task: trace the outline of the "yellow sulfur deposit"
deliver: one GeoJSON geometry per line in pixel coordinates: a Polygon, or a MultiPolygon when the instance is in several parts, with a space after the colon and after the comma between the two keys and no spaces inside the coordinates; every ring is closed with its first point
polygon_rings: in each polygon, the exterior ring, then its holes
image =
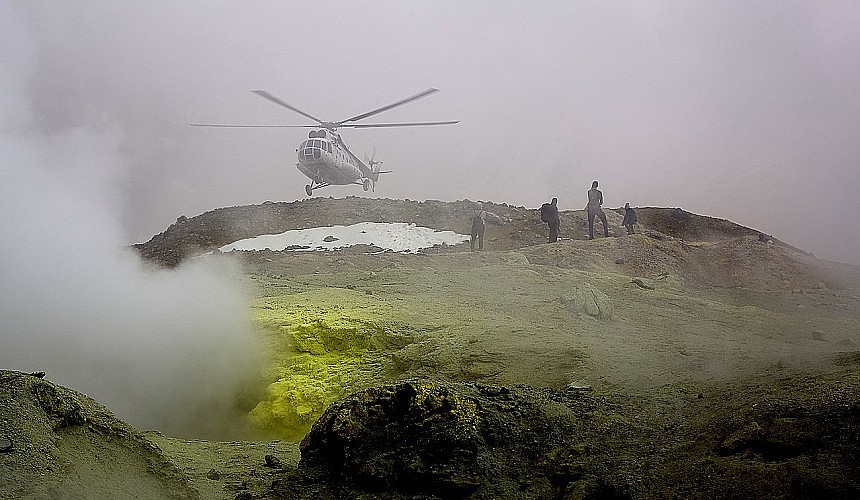
{"type": "Polygon", "coordinates": [[[300,440],[327,406],[345,393],[368,387],[379,381],[383,366],[383,352],[373,347],[374,340],[385,335],[381,319],[391,315],[391,307],[386,301],[369,297],[365,294],[337,288],[331,288],[296,294],[270,297],[259,300],[253,307],[256,319],[263,330],[264,340],[272,357],[271,377],[277,380],[268,386],[265,400],[260,402],[250,413],[251,420],[261,428],[293,440],[300,440]]]}

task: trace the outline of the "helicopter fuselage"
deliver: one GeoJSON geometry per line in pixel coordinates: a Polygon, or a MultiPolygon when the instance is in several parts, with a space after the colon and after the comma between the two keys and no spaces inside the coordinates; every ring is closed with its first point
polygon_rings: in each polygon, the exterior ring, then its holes
{"type": "Polygon", "coordinates": [[[302,142],[296,150],[298,159],[296,166],[303,174],[318,184],[351,184],[362,177],[361,171],[353,162],[351,155],[342,149],[336,140],[324,131],[319,136],[316,131],[312,131],[309,139],[302,142]]]}
{"type": "Polygon", "coordinates": [[[314,130],[309,133],[309,138],[301,143],[296,151],[298,159],[296,166],[303,174],[313,181],[309,190],[330,185],[346,185],[355,184],[362,185],[367,191],[372,183],[376,181],[378,177],[371,167],[367,166],[347,148],[338,134],[325,130],[314,130]]]}

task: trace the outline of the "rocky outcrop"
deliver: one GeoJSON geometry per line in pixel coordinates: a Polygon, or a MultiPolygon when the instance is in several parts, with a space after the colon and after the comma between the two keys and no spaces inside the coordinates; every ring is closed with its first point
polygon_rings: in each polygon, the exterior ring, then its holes
{"type": "Polygon", "coordinates": [[[556,498],[574,491],[593,496],[620,494],[621,479],[608,469],[613,459],[593,450],[591,443],[603,432],[607,436],[632,435],[623,420],[614,418],[585,392],[575,391],[562,392],[524,387],[503,387],[410,380],[363,391],[331,405],[301,443],[302,458],[294,477],[274,485],[278,497],[312,496],[327,498],[383,494],[390,498],[416,497],[425,498],[556,498]]]}
{"type": "Polygon", "coordinates": [[[198,492],[190,486],[180,470],[164,458],[159,449],[133,427],[117,418],[101,404],[78,392],[56,385],[33,374],[0,370],[0,448],[6,445],[0,456],[0,498],[198,498],[198,492]]]}
{"type": "Polygon", "coordinates": [[[610,320],[615,312],[611,301],[605,294],[595,287],[587,283],[577,283],[572,288],[570,292],[565,296],[559,297],[558,301],[566,307],[571,313],[576,315],[583,314],[595,318],[603,320],[610,320]]]}

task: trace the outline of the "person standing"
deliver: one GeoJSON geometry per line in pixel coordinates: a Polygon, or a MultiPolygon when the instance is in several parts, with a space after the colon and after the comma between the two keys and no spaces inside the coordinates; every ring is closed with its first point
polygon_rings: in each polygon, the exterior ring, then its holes
{"type": "Polygon", "coordinates": [[[478,245],[479,252],[483,250],[484,233],[485,229],[483,204],[482,202],[478,202],[475,207],[472,219],[470,245],[470,251],[475,252],[475,243],[477,239],[479,246],[478,245]]]}
{"type": "Polygon", "coordinates": [[[541,207],[540,215],[541,221],[547,223],[549,227],[549,236],[548,240],[550,243],[558,241],[558,236],[560,224],[560,219],[557,206],[557,198],[553,198],[550,203],[544,203],[541,207]]]}
{"type": "Polygon", "coordinates": [[[597,189],[598,185],[598,181],[594,180],[591,188],[588,192],[588,202],[587,207],[588,217],[589,239],[594,239],[593,232],[594,220],[595,216],[599,217],[603,225],[604,231],[604,236],[609,237],[607,221],[605,214],[602,209],[603,197],[602,192],[597,189]]]}
{"type": "Polygon", "coordinates": [[[637,221],[636,213],[634,209],[630,207],[629,203],[625,203],[625,213],[622,225],[623,224],[627,230],[628,235],[634,234],[634,225],[637,221]]]}

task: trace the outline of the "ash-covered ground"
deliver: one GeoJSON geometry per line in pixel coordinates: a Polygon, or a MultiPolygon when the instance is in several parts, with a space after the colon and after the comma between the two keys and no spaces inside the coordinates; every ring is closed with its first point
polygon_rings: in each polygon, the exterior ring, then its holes
{"type": "Polygon", "coordinates": [[[727,221],[669,208],[638,208],[637,233],[629,236],[621,225],[622,211],[606,210],[611,236],[588,241],[585,212],[561,212],[561,241],[549,244],[537,210],[483,201],[487,223],[484,252],[470,252],[468,242],[436,245],[413,253],[385,251],[381,242],[318,252],[304,244],[292,249],[221,253],[218,249],[242,239],[297,230],[371,222],[398,223],[468,235],[475,203],[369,199],[350,197],[219,209],[177,222],[136,249],[153,268],[173,268],[196,259],[239,260],[244,277],[241,281],[265,356],[258,367],[259,385],[241,399],[240,425],[264,437],[203,440],[130,426],[84,395],[57,385],[33,375],[3,371],[0,497],[225,498],[628,498],[847,497],[860,495],[860,269],[820,260],[771,236],[727,221]]]}

